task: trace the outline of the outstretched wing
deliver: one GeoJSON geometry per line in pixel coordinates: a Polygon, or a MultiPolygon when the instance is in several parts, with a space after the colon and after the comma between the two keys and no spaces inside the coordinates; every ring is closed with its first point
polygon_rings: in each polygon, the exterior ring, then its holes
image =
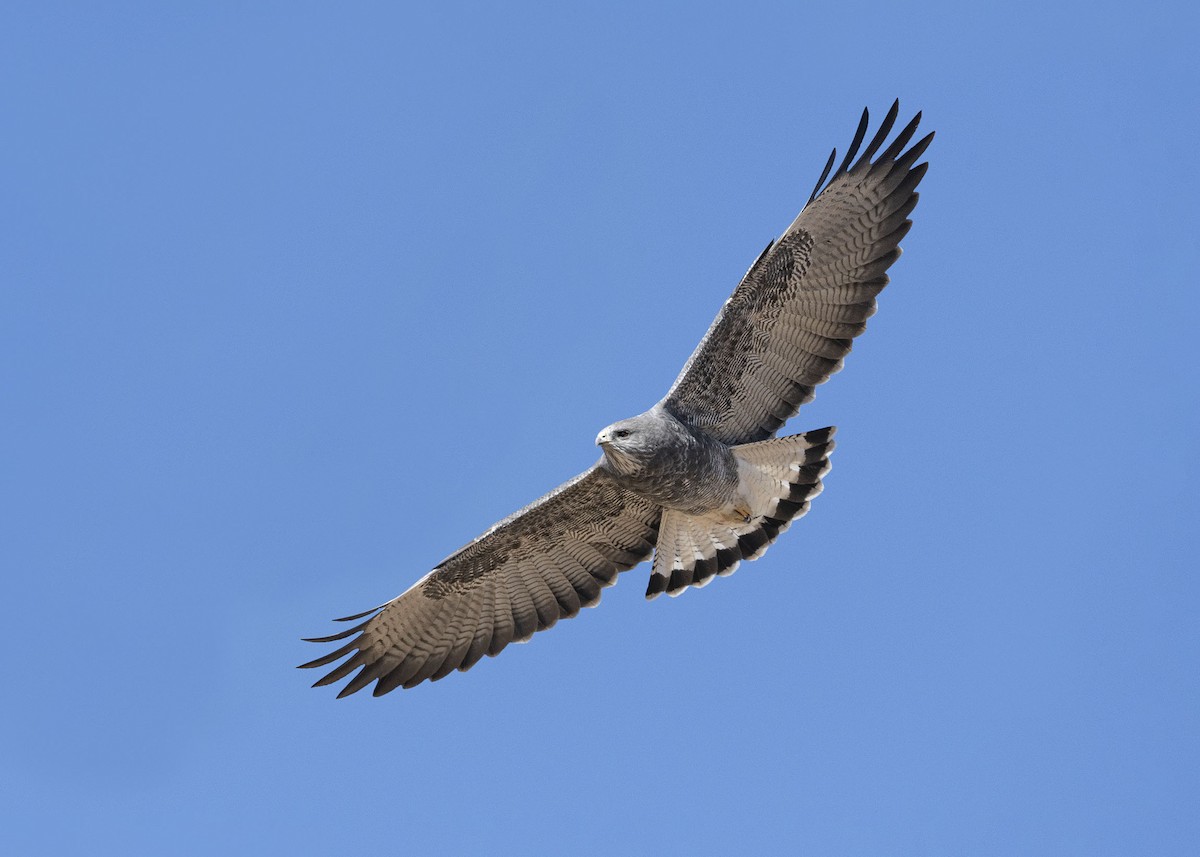
{"type": "Polygon", "coordinates": [[[324,666],[349,657],[314,685],[330,684],[360,670],[338,695],[347,696],[375,681],[374,696],[443,677],[456,669],[466,671],[485,654],[495,656],[511,642],[522,641],[599,601],[602,588],[615,582],[616,575],[650,557],[655,544],[661,508],[618,486],[606,472],[597,465],[501,522],[445,560],[402,595],[380,607],[339,621],[367,620],[343,632],[309,641],[327,643],[358,635],[336,651],[305,664],[301,668],[324,666]]]}
{"type": "Polygon", "coordinates": [[[860,158],[851,165],[868,128],[868,114],[865,110],[847,156],[825,185],[836,156],[835,149],[807,205],[780,239],[769,244],[731,296],[661,404],[676,417],[731,445],[769,438],[814,395],[814,388],[841,368],[842,361],[876,307],[875,298],[888,282],[887,270],[900,254],[899,243],[912,224],[907,218],[919,200],[915,190],[928,164],[914,165],[934,137],[931,133],[903,152],[918,127],[920,113],[880,152],[900,109],[896,101],[860,158]]]}

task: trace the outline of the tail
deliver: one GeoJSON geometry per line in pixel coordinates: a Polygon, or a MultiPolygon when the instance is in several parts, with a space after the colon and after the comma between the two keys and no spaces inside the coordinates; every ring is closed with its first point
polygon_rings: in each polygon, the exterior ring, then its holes
{"type": "Polygon", "coordinates": [[[651,576],[646,594],[650,600],[665,592],[675,597],[689,586],[703,587],[716,575],[726,576],[734,572],[742,560],[755,560],[796,519],[807,513],[811,500],[822,491],[822,478],[830,469],[829,456],[834,448],[835,426],[796,435],[737,446],[732,450],[739,463],[739,492],[750,504],[750,514],[746,523],[737,523],[666,509],[662,516],[651,576]]]}

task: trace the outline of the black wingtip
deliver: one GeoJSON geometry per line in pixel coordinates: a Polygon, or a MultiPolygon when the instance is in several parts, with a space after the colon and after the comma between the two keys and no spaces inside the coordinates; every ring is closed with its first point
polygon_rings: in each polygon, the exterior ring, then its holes
{"type": "Polygon", "coordinates": [[[830,173],[832,167],[837,155],[837,151],[835,147],[831,153],[823,170],[809,198],[808,202],[812,202],[816,198],[830,173]]]}
{"type": "MultiPolygon", "coordinates": [[[[859,150],[869,128],[869,108],[864,109],[854,136],[844,158],[836,170],[831,169],[835,161],[838,152],[834,149],[807,203],[812,203],[823,191],[827,178],[831,181],[844,173],[854,172],[871,163],[889,136],[899,114],[900,103],[898,97],[893,102],[875,134],[859,156],[859,150]]],[[[897,157],[914,134],[923,114],[919,110],[887,148],[878,157],[878,161],[892,161],[897,157]]],[[[926,148],[932,138],[932,133],[912,147],[919,150],[913,161],[926,148]]]]}
{"type": "Polygon", "coordinates": [[[345,622],[354,621],[368,616],[381,610],[384,605],[380,605],[360,613],[349,616],[334,619],[335,622],[345,622]]]}
{"type": "Polygon", "coordinates": [[[932,141],[934,134],[931,132],[919,140],[895,162],[895,168],[903,170],[908,170],[924,153],[927,149],[932,141]]]}
{"type": "Polygon", "coordinates": [[[330,652],[306,663],[299,665],[299,669],[306,669],[320,667],[328,665],[354,652],[357,647],[357,640],[351,642],[332,652],[330,652]]]}
{"type": "Polygon", "coordinates": [[[370,621],[368,621],[331,635],[312,638],[301,638],[303,642],[320,643],[325,643],[334,642],[348,637],[364,629],[370,621]]]}
{"type": "Polygon", "coordinates": [[[898,157],[914,134],[921,119],[921,115],[919,111],[913,118],[897,135],[888,147],[878,155],[877,162],[883,162],[893,161],[898,157]]]}
{"type": "Polygon", "coordinates": [[[842,163],[839,167],[836,174],[840,174],[846,172],[864,138],[869,125],[869,110],[865,106],[852,142],[842,163]]]}
{"type": "Polygon", "coordinates": [[[899,99],[896,99],[889,110],[875,135],[859,159],[850,170],[852,172],[858,170],[865,164],[869,164],[890,133],[899,112],[899,99]]]}

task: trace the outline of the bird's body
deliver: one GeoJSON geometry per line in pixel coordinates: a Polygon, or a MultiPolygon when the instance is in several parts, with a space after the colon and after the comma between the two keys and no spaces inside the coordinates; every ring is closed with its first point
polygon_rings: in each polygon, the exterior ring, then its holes
{"type": "Polygon", "coordinates": [[[601,432],[597,439],[605,454],[600,465],[621,486],[663,507],[694,515],[735,503],[738,484],[738,466],[730,447],[702,431],[681,422],[659,405],[643,414],[614,424],[601,432]]]}
{"type": "Polygon", "coordinates": [[[899,110],[895,104],[857,162],[851,163],[868,129],[866,110],[846,158],[826,184],[837,153],[831,157],[807,205],[785,233],[764,250],[733,293],[665,398],[645,413],[607,426],[595,439],[605,453],[596,465],[493,527],[445,560],[407,591],[381,607],[342,621],[365,619],[360,625],[313,642],[354,639],[304,667],[317,667],[348,658],[316,683],[323,686],[356,673],[339,695],[351,694],[375,681],[375,696],[472,667],[479,659],[598,602],[602,588],[615,582],[618,573],[654,556],[647,597],[677,593],[732,572],[742,560],[757,558],[820,492],[833,446],[833,427],[775,439],[775,433],[841,365],[855,337],[863,331],[909,226],[925,164],[914,165],[931,140],[932,133],[904,151],[916,128],[920,113],[881,151],[899,110]]]}

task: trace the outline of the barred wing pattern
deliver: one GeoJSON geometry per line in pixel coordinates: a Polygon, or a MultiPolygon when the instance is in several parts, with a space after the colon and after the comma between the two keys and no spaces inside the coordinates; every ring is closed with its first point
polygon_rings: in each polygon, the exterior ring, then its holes
{"type": "Polygon", "coordinates": [[[338,695],[345,696],[376,682],[373,692],[376,697],[401,686],[409,688],[427,679],[437,680],[456,670],[466,671],[485,655],[495,656],[511,642],[522,641],[600,601],[601,589],[615,582],[617,574],[651,557],[662,509],[619,486],[596,465],[495,526],[445,560],[402,595],[379,608],[338,621],[366,620],[340,633],[308,641],[324,643],[354,638],[329,654],[305,664],[304,668],[320,667],[348,658],[317,682],[318,686],[334,683],[359,670],[338,695]]]}
{"type": "Polygon", "coordinates": [[[814,388],[835,373],[876,307],[875,297],[888,283],[887,269],[900,255],[899,243],[912,224],[908,218],[919,198],[915,191],[928,165],[913,166],[935,136],[930,133],[901,154],[918,127],[920,113],[880,152],[900,110],[897,100],[860,158],[851,165],[867,130],[869,118],[865,110],[847,156],[825,185],[836,156],[835,150],[806,206],[780,239],[769,244],[730,297],[662,403],[675,417],[698,427],[729,445],[768,439],[814,395],[814,388]]]}

